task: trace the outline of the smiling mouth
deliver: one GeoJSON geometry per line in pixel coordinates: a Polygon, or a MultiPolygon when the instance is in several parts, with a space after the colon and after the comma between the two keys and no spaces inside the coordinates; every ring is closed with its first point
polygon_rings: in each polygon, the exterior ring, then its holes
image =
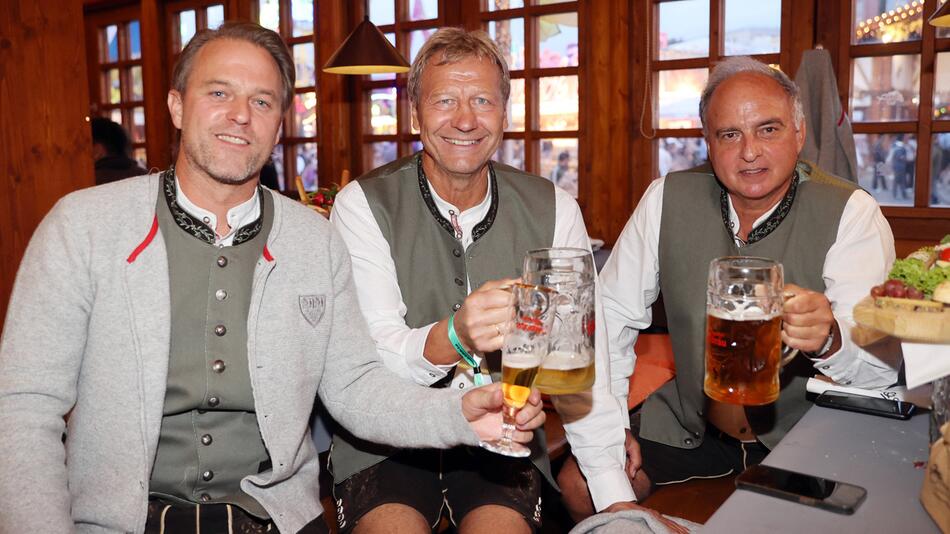
{"type": "Polygon", "coordinates": [[[247,140],[239,137],[223,134],[217,134],[216,138],[230,144],[239,145],[248,145],[251,143],[247,140]]]}
{"type": "Polygon", "coordinates": [[[471,146],[479,144],[483,139],[478,139],[468,140],[447,138],[443,137],[442,139],[446,142],[453,145],[458,146],[471,146]]]}
{"type": "Polygon", "coordinates": [[[765,168],[755,168],[751,169],[743,169],[738,172],[744,176],[756,176],[764,173],[769,169],[765,168]]]}

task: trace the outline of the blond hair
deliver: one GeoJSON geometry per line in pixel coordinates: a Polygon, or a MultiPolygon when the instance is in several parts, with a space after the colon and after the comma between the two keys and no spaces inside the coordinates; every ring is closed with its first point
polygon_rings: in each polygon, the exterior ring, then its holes
{"type": "Polygon", "coordinates": [[[459,62],[464,59],[473,57],[480,60],[489,60],[498,67],[500,75],[500,87],[503,98],[503,102],[507,103],[510,93],[510,74],[507,62],[497,45],[484,30],[469,31],[456,27],[444,27],[432,34],[419,51],[410,69],[408,79],[408,89],[410,101],[414,106],[419,100],[423,72],[430,62],[437,66],[459,62]]]}

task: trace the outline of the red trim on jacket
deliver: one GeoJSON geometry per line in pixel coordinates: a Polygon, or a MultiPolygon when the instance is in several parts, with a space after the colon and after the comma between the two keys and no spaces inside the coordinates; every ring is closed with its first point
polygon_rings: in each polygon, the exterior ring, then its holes
{"type": "Polygon", "coordinates": [[[159,223],[156,214],[153,219],[152,225],[146,237],[132,252],[128,257],[126,261],[130,264],[134,262],[138,256],[152,241],[157,233],[159,227],[159,223]]]}
{"type": "Polygon", "coordinates": [[[273,257],[271,254],[268,249],[266,243],[263,249],[263,256],[266,261],[271,262],[275,259],[273,257]]]}

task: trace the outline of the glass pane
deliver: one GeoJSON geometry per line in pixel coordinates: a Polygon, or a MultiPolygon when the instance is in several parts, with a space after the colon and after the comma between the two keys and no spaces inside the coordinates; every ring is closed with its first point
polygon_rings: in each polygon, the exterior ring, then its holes
{"type": "Polygon", "coordinates": [[[397,142],[378,142],[365,144],[363,153],[364,157],[364,171],[372,170],[397,159],[397,142]]]}
{"type": "Polygon", "coordinates": [[[708,69],[703,68],[697,69],[659,71],[658,108],[658,119],[657,124],[659,128],[700,128],[700,121],[698,111],[700,97],[708,76],[708,69]]]}
{"type": "Polygon", "coordinates": [[[778,53],[780,50],[781,0],[726,0],[725,9],[725,38],[724,49],[726,55],[745,55],[771,53],[778,53]]]}
{"type": "Polygon", "coordinates": [[[140,27],[138,20],[133,20],[128,25],[128,31],[130,46],[130,51],[129,58],[133,60],[141,59],[141,50],[140,27]]]}
{"type": "Polygon", "coordinates": [[[571,1],[575,1],[573,0],[536,0],[535,4],[538,5],[545,5],[552,4],[563,3],[571,1]]]}
{"type": "Polygon", "coordinates": [[[311,87],[316,85],[315,77],[314,44],[310,42],[308,43],[293,46],[293,50],[296,72],[296,87],[311,87]]]}
{"type": "Polygon", "coordinates": [[[524,159],[525,161],[525,141],[521,139],[504,139],[493,157],[494,160],[525,171],[524,159]]]}
{"type": "Polygon", "coordinates": [[[144,107],[136,107],[132,109],[131,115],[132,119],[131,138],[134,143],[145,142],[145,116],[144,107]]]}
{"type": "Polygon", "coordinates": [[[103,88],[104,89],[103,100],[108,103],[117,103],[121,102],[120,77],[119,69],[109,69],[104,73],[103,88]]]}
{"type": "Polygon", "coordinates": [[[887,43],[920,40],[923,21],[923,0],[917,0],[910,2],[906,0],[853,0],[854,10],[852,44],[887,43]]]}
{"type": "Polygon", "coordinates": [[[664,138],[657,141],[658,176],[662,177],[671,172],[688,169],[703,164],[707,159],[707,147],[703,138],[664,138]]]}
{"type": "Polygon", "coordinates": [[[524,68],[524,53],[525,49],[524,36],[524,18],[516,18],[489,22],[489,34],[505,55],[509,65],[509,70],[519,70],[524,68]]]}
{"type": "Polygon", "coordinates": [[[577,173],[578,165],[577,155],[578,151],[578,139],[542,139],[540,143],[540,174],[560,187],[576,198],[578,194],[578,177],[577,173]]]}
{"type": "Polygon", "coordinates": [[[135,148],[133,151],[133,157],[139,164],[143,168],[148,170],[146,148],[135,148]]]}
{"type": "Polygon", "coordinates": [[[578,65],[578,25],[577,12],[542,16],[538,18],[538,38],[539,44],[537,61],[538,67],[561,67],[578,65]]]}
{"type": "Polygon", "coordinates": [[[950,51],[936,54],[935,82],[934,95],[934,118],[940,120],[950,119],[950,51]]]}
{"type": "Polygon", "coordinates": [[[408,59],[410,63],[412,63],[421,47],[431,34],[433,34],[437,29],[431,29],[417,30],[410,33],[410,56],[408,59]]]}
{"type": "Polygon", "coordinates": [[[433,19],[438,17],[438,0],[411,0],[409,10],[409,19],[414,21],[418,20],[433,19]]]}
{"type": "Polygon", "coordinates": [[[488,8],[489,11],[495,11],[507,9],[518,8],[524,7],[524,0],[487,0],[488,8]]]}
{"type": "Polygon", "coordinates": [[[377,26],[393,24],[395,21],[395,0],[369,0],[369,19],[377,26]]]}
{"type": "Polygon", "coordinates": [[[315,137],[317,134],[317,100],[315,92],[308,92],[295,95],[293,104],[294,118],[294,136],[301,137],[315,137]]]}
{"type": "Polygon", "coordinates": [[[123,125],[123,127],[127,129],[127,128],[123,123],[123,118],[121,109],[114,109],[109,112],[109,119],[118,124],[123,125]]]}
{"type": "Polygon", "coordinates": [[[313,0],[292,0],[291,7],[293,26],[292,33],[293,37],[313,34],[313,25],[314,13],[313,0]]]}
{"type": "Polygon", "coordinates": [[[412,153],[415,153],[420,151],[423,150],[423,146],[421,141],[417,140],[414,141],[410,142],[410,146],[409,144],[411,154],[412,153]]]}
{"type": "Polygon", "coordinates": [[[666,2],[658,4],[659,27],[658,46],[658,55],[661,60],[709,56],[709,0],[686,0],[675,2],[666,2]]]}
{"type": "Polygon", "coordinates": [[[207,27],[210,29],[217,29],[224,21],[224,5],[212,5],[207,8],[207,27]]]}
{"type": "Polygon", "coordinates": [[[950,207],[950,133],[941,133],[933,136],[933,142],[931,156],[931,194],[930,205],[933,207],[950,207]]]}
{"type": "MultiPolygon", "coordinates": [[[[371,74],[370,77],[371,80],[395,80],[397,75],[393,74],[371,74]]],[[[385,36],[390,43],[395,47],[396,41],[395,33],[386,33],[385,36]]]]}
{"type": "Polygon", "coordinates": [[[367,104],[370,110],[369,117],[369,129],[372,134],[377,135],[395,135],[397,131],[397,91],[395,87],[370,90],[367,94],[368,98],[367,104]]]}
{"type": "Polygon", "coordinates": [[[858,184],[867,191],[882,205],[892,205],[909,206],[913,204],[916,149],[917,145],[915,136],[911,134],[855,134],[858,169],[858,184]]]}
{"type": "Polygon", "coordinates": [[[898,121],[916,121],[919,97],[920,55],[897,55],[890,56],[854,58],[853,64],[851,101],[850,105],[853,122],[898,121]]]}
{"type": "Polygon", "coordinates": [[[524,131],[525,127],[525,79],[511,79],[510,95],[507,109],[508,127],[505,131],[524,131]]]}
{"type": "Polygon", "coordinates": [[[118,37],[118,27],[115,25],[109,25],[103,29],[105,45],[105,49],[101,51],[101,59],[106,62],[113,62],[119,60],[118,37]]]}
{"type": "Polygon", "coordinates": [[[317,143],[305,143],[294,146],[294,149],[297,174],[301,177],[305,190],[312,191],[318,187],[318,170],[317,147],[317,143]]]}
{"type": "Polygon", "coordinates": [[[135,101],[143,101],[143,91],[142,68],[141,66],[134,66],[129,69],[129,78],[131,82],[130,100],[135,101]]]}
{"type": "Polygon", "coordinates": [[[194,35],[196,32],[196,14],[194,10],[189,10],[179,13],[179,32],[181,48],[183,49],[194,35]]]}
{"type": "Polygon", "coordinates": [[[542,131],[563,130],[578,130],[578,78],[575,74],[571,76],[547,77],[539,78],[539,126],[542,131]]]}
{"type": "Polygon", "coordinates": [[[276,32],[279,32],[279,0],[259,0],[259,6],[258,10],[259,16],[259,24],[264,27],[276,32]]]}
{"type": "Polygon", "coordinates": [[[284,167],[284,152],[282,144],[278,144],[273,149],[270,160],[274,165],[278,180],[280,190],[284,190],[288,189],[285,178],[284,167]]]}

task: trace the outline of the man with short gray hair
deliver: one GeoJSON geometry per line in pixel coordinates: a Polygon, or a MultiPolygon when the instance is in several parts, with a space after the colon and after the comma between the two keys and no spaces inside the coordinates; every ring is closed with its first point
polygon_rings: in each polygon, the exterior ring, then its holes
{"type": "MultiPolygon", "coordinates": [[[[675,362],[676,377],[651,395],[631,418],[633,487],[639,498],[649,495],[654,486],[735,474],[759,462],[811,405],[805,399],[805,379],[817,372],[841,383],[862,387],[884,387],[897,381],[897,367],[861,349],[850,339],[853,306],[884,277],[895,256],[892,233],[876,202],[867,193],[799,158],[806,132],[796,85],[784,74],[748,57],[727,58],[713,70],[699,106],[710,163],[670,174],[652,182],[627,224],[601,274],[614,390],[623,399],[636,357],[633,349],[638,331],[651,325],[651,306],[662,289],[675,362]],[[787,299],[783,312],[782,339],[785,345],[801,352],[783,371],[780,398],[775,404],[755,409],[710,400],[703,393],[707,269],[712,258],[738,255],[767,257],[784,264],[787,299]]],[[[589,504],[582,499],[570,503],[572,510],[590,512],[589,504]]]]}

